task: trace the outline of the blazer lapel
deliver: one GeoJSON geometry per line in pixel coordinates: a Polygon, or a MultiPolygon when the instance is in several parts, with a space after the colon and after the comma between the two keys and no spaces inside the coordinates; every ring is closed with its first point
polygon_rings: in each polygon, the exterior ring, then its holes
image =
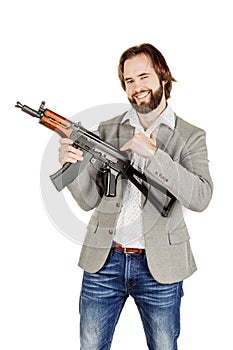
{"type": "Polygon", "coordinates": [[[124,123],[120,124],[119,129],[119,148],[120,148],[128,141],[133,137],[135,128],[134,127],[130,125],[129,120],[128,118],[124,123]]]}
{"type": "Polygon", "coordinates": [[[166,151],[167,148],[170,141],[174,134],[174,130],[169,127],[169,126],[165,124],[161,124],[159,127],[158,134],[157,132],[156,139],[157,145],[159,149],[166,151]]]}

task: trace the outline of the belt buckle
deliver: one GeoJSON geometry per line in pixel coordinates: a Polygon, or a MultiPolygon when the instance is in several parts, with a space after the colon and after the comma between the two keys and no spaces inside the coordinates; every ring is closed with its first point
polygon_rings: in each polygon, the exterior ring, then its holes
{"type": "Polygon", "coordinates": [[[127,254],[133,254],[134,252],[127,251],[128,248],[124,247],[123,250],[124,253],[127,254]]]}

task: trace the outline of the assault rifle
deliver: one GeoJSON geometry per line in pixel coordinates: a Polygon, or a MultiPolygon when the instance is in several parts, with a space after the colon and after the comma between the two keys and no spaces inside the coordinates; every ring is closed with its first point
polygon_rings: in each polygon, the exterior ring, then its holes
{"type": "Polygon", "coordinates": [[[70,138],[73,142],[73,146],[82,150],[84,159],[82,162],[70,163],[66,163],[57,172],[50,176],[52,182],[58,191],[60,191],[74,180],[80,173],[83,169],[83,163],[90,162],[94,165],[96,162],[101,164],[101,170],[103,174],[103,178],[105,191],[104,195],[108,197],[114,197],[116,194],[116,184],[119,174],[121,174],[135,185],[154,206],[160,212],[163,217],[167,217],[172,206],[176,199],[168,190],[150,178],[148,178],[142,173],[133,167],[126,153],[119,150],[111,144],[103,140],[94,133],[86,129],[80,123],[75,123],[46,108],[43,100],[37,111],[27,106],[17,102],[15,106],[19,108],[24,112],[39,119],[39,123],[58,133],[62,137],[70,138]],[[149,191],[147,186],[143,182],[147,183],[166,195],[171,198],[168,204],[164,207],[154,195],[149,191]]]}

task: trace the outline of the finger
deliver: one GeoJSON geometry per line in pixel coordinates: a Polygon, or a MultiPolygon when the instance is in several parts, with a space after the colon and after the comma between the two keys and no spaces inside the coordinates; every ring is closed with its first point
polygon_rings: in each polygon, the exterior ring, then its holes
{"type": "Polygon", "coordinates": [[[156,131],[154,131],[150,134],[150,138],[154,140],[155,142],[156,140],[156,131]]]}
{"type": "Polygon", "coordinates": [[[72,148],[68,148],[68,150],[63,154],[66,156],[68,156],[75,159],[78,159],[83,156],[83,152],[80,150],[74,149],[76,148],[70,147],[72,148]]]}
{"type": "Polygon", "coordinates": [[[83,151],[78,148],[71,146],[73,145],[68,145],[67,150],[69,152],[73,153],[77,155],[83,155],[83,151]]]}
{"type": "Polygon", "coordinates": [[[63,165],[68,162],[71,163],[76,163],[77,161],[81,161],[83,160],[83,156],[79,155],[76,155],[70,152],[66,153],[63,158],[62,156],[60,159],[61,164],[63,165]]]}
{"type": "Polygon", "coordinates": [[[128,142],[127,143],[123,145],[120,149],[122,151],[129,151],[131,149],[130,146],[130,144],[132,143],[128,142]]]}
{"type": "Polygon", "coordinates": [[[71,139],[67,138],[61,138],[59,141],[61,145],[66,144],[73,144],[73,141],[71,139]]]}
{"type": "Polygon", "coordinates": [[[63,143],[59,149],[59,160],[62,165],[67,162],[75,163],[77,161],[82,161],[83,159],[83,151],[79,149],[73,147],[72,145],[68,144],[65,143],[64,145],[63,143]]]}
{"type": "Polygon", "coordinates": [[[67,155],[63,158],[62,163],[63,165],[68,162],[69,163],[76,163],[78,161],[82,161],[83,159],[83,157],[79,156],[81,157],[75,157],[77,158],[67,155]]]}
{"type": "Polygon", "coordinates": [[[83,151],[79,149],[74,147],[71,145],[67,144],[63,144],[59,149],[59,152],[62,154],[69,153],[67,152],[73,153],[79,155],[83,155],[83,151]]]}

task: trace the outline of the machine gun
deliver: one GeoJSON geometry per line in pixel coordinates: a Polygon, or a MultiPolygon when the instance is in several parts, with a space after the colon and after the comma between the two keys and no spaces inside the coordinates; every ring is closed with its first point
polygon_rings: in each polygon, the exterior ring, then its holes
{"type": "MultiPolygon", "coordinates": [[[[39,119],[39,123],[58,133],[62,137],[70,138],[73,142],[73,147],[78,148],[83,151],[83,155],[84,161],[88,162],[101,164],[101,170],[103,174],[104,188],[104,195],[108,197],[114,197],[116,194],[116,185],[119,174],[121,174],[135,185],[154,206],[160,212],[163,217],[167,217],[172,206],[176,199],[166,188],[162,186],[133,167],[126,153],[118,149],[111,144],[103,140],[96,134],[86,129],[80,123],[75,123],[46,108],[44,100],[37,111],[17,101],[15,107],[19,108],[24,112],[39,119]],[[169,203],[164,207],[143,182],[146,182],[166,195],[171,198],[169,203]]],[[[62,168],[50,176],[52,182],[58,191],[60,191],[74,180],[80,173],[83,169],[82,162],[78,161],[75,163],[65,163],[62,168]]]]}

